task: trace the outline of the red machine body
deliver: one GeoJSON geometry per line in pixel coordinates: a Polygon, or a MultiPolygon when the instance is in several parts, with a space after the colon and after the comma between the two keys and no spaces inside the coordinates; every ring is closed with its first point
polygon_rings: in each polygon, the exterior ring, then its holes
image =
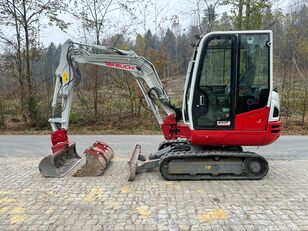
{"type": "Polygon", "coordinates": [[[170,140],[174,140],[180,138],[184,138],[191,142],[192,145],[205,146],[261,146],[271,144],[280,137],[282,121],[276,121],[268,122],[270,110],[267,106],[263,108],[255,110],[237,115],[235,117],[235,127],[231,130],[191,130],[188,125],[181,123],[177,124],[174,115],[167,116],[162,127],[162,129],[165,139],[170,140]]]}

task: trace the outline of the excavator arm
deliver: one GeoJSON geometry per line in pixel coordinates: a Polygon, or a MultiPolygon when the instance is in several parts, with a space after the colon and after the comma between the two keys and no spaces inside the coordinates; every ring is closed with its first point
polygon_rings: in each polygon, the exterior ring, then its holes
{"type": "MultiPolygon", "coordinates": [[[[147,60],[143,57],[137,55],[135,52],[122,50],[111,47],[96,45],[88,45],[74,42],[68,39],[62,47],[59,65],[56,70],[56,78],[53,97],[51,104],[51,115],[49,122],[53,131],[51,137],[53,155],[49,155],[40,162],[40,170],[44,176],[55,177],[62,177],[78,164],[81,159],[76,151],[75,144],[70,142],[67,134],[69,123],[70,112],[75,88],[81,80],[81,74],[77,64],[91,64],[130,72],[135,79],[147,103],[164,132],[167,139],[176,138],[169,133],[178,130],[173,128],[182,117],[182,112],[172,104],[165,90],[154,66],[147,60]],[[163,120],[158,107],[155,103],[158,101],[161,107],[167,115],[165,120],[163,120]],[[153,100],[154,95],[157,100],[153,100]]],[[[86,166],[80,175],[85,175],[85,172],[89,173],[93,168],[92,175],[99,175],[103,171],[95,172],[94,167],[99,169],[103,165],[106,167],[113,155],[112,149],[104,143],[100,142],[95,144],[85,151],[86,157],[86,166]],[[104,164],[97,164],[97,162],[102,163],[104,164]]],[[[135,153],[132,158],[135,158],[135,153]]]]}
{"type": "Polygon", "coordinates": [[[57,131],[60,128],[67,130],[69,125],[69,118],[72,100],[74,93],[74,88],[77,86],[81,79],[80,73],[77,64],[90,64],[112,68],[130,72],[135,79],[143,94],[148,105],[152,111],[159,124],[162,125],[163,121],[158,108],[151,96],[151,94],[155,96],[160,103],[167,115],[176,115],[178,109],[172,104],[166,92],[163,88],[162,83],[154,66],[149,61],[132,51],[127,51],[121,50],[111,47],[96,45],[87,45],[73,42],[67,39],[62,48],[59,66],[56,70],[56,81],[51,108],[51,117],[49,120],[53,131],[57,131]],[[61,98],[62,109],[60,117],[57,117],[56,111],[59,98],[61,98]],[[150,89],[148,93],[144,84],[150,89]]]}

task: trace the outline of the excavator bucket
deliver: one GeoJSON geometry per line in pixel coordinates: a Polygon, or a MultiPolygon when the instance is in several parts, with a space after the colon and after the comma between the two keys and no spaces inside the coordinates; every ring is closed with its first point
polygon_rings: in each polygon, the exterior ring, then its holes
{"type": "Polygon", "coordinates": [[[39,169],[41,173],[44,177],[62,177],[64,176],[70,171],[81,161],[81,157],[78,154],[76,150],[76,144],[74,143],[69,143],[66,148],[59,150],[53,154],[49,155],[42,159],[40,163],[39,164],[39,169]]]}
{"type": "Polygon", "coordinates": [[[82,167],[73,174],[73,176],[79,177],[86,176],[99,176],[103,174],[105,169],[107,168],[110,162],[114,155],[114,153],[112,149],[106,144],[102,142],[96,141],[92,146],[85,150],[86,162],[82,167]]]}

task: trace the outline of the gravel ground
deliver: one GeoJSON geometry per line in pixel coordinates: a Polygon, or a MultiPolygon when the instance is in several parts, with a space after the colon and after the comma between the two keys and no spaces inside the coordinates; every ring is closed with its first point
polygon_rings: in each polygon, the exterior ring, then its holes
{"type": "MultiPolygon", "coordinates": [[[[127,154],[135,141],[156,146],[161,137],[157,136],[140,137],[130,136],[126,139],[118,136],[105,137],[108,141],[118,140],[119,146],[129,144],[128,148],[115,148],[120,153],[113,160],[103,176],[95,177],[75,178],[70,174],[63,178],[54,179],[42,177],[38,170],[38,164],[43,154],[42,147],[49,146],[48,142],[40,144],[40,138],[26,137],[0,137],[1,152],[0,163],[1,178],[0,185],[0,230],[237,230],[308,230],[308,175],[307,142],[303,142],[308,137],[283,137],[280,147],[281,151],[274,152],[275,146],[267,149],[260,149],[264,155],[272,155],[269,159],[270,171],[264,179],[259,181],[179,181],[173,182],[164,180],[156,170],[137,175],[136,181],[128,182],[127,154]],[[32,139],[32,151],[22,140],[32,139]],[[293,144],[294,155],[287,150],[287,145],[293,144]],[[15,147],[8,148],[15,142],[15,147]],[[296,155],[296,152],[306,154],[296,155]]],[[[74,137],[80,140],[84,137],[74,137]]],[[[85,145],[80,141],[80,146],[85,145]]]]}
{"type": "Polygon", "coordinates": [[[127,182],[128,175],[126,159],[116,157],[103,176],[95,177],[76,178],[69,175],[63,178],[56,179],[44,178],[40,175],[37,168],[40,158],[34,157],[25,158],[21,157],[0,158],[0,166],[2,178],[0,182],[0,230],[261,230],[308,230],[308,160],[275,160],[269,161],[270,167],[269,174],[261,181],[165,181],[157,171],[148,172],[138,175],[135,181],[127,182]]]}

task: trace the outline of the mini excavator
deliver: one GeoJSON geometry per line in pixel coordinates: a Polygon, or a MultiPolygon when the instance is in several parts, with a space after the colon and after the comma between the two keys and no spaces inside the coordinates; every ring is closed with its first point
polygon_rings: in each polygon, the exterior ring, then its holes
{"type": "MultiPolygon", "coordinates": [[[[91,64],[130,72],[140,88],[147,103],[161,127],[165,140],[158,145],[158,149],[147,155],[142,154],[140,145],[135,145],[128,162],[129,166],[129,180],[135,180],[136,174],[150,169],[159,168],[161,175],[168,180],[213,180],[217,179],[230,180],[234,179],[255,180],[263,178],[268,173],[268,163],[265,158],[253,152],[244,151],[242,146],[261,146],[270,144],[279,138],[281,130],[279,95],[273,88],[273,36],[271,31],[264,30],[260,31],[246,31],[214,32],[201,36],[196,45],[187,69],[182,108],[177,108],[171,101],[164,88],[155,68],[149,61],[132,51],[127,51],[105,46],[81,44],[70,40],[63,43],[59,65],[56,71],[56,80],[49,122],[53,131],[51,137],[53,154],[47,156],[40,162],[39,169],[44,177],[63,177],[79,163],[82,158],[77,154],[75,143],[69,142],[67,133],[69,124],[70,111],[75,88],[81,80],[81,74],[78,64],[91,64]],[[160,115],[163,110],[167,115],[160,115]]],[[[101,175],[113,156],[113,150],[103,142],[97,142],[85,151],[86,163],[77,171],[76,176],[101,175]]]]}

